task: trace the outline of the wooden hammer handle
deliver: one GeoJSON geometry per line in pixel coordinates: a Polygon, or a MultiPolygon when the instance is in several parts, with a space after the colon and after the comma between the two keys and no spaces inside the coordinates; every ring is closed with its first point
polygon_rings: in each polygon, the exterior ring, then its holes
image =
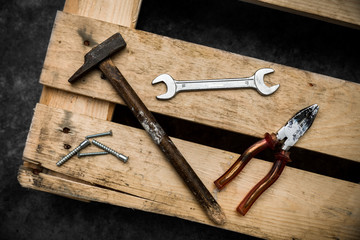
{"type": "Polygon", "coordinates": [[[162,128],[157,122],[151,112],[147,108],[117,68],[113,63],[110,58],[103,60],[99,65],[99,68],[110,82],[138,120],[151,137],[155,143],[165,155],[191,191],[197,200],[204,209],[210,219],[215,223],[220,225],[225,223],[226,218],[219,205],[213,197],[188,163],[174,144],[162,128]]]}

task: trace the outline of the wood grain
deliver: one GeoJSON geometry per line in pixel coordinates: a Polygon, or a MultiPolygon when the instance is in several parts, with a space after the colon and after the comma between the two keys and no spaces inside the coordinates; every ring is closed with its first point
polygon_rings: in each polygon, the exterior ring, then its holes
{"type": "Polygon", "coordinates": [[[226,217],[221,208],[214,198],[202,182],[179,150],[169,137],[150,111],[147,108],[135,92],[110,59],[106,59],[99,64],[99,68],[117,92],[122,98],[140,124],[164,155],[169,163],[170,162],[174,169],[182,179],[185,184],[200,205],[214,223],[221,225],[225,223],[226,217]]]}
{"type": "Polygon", "coordinates": [[[242,0],[242,1],[259,5],[280,10],[305,16],[310,17],[317,19],[322,20],[352,28],[360,29],[360,0],[349,0],[345,1],[339,0],[294,0],[290,1],[278,0],[242,0]]]}
{"type": "Polygon", "coordinates": [[[40,80],[42,84],[67,91],[108,101],[123,104],[122,100],[108,82],[100,79],[100,71],[92,71],[78,83],[71,85],[66,81],[83,63],[83,57],[91,48],[116,32],[120,32],[127,43],[127,48],[113,57],[113,61],[150,110],[156,112],[228,130],[262,138],[265,132],[274,132],[283,126],[290,117],[301,109],[315,103],[320,106],[320,111],[312,127],[296,146],[360,162],[360,85],[342,80],[256,59],[186,42],[131,29],[108,23],[59,12],[56,21],[40,80]],[[155,96],[164,93],[165,87],[161,85],[152,86],[151,81],[160,74],[167,73],[179,80],[242,77],[251,76],[256,70],[265,67],[273,68],[276,72],[266,76],[265,81],[270,85],[280,83],[280,89],[269,97],[262,96],[252,89],[193,92],[181,93],[169,101],[157,101],[155,96]],[[85,39],[90,40],[91,45],[86,47],[83,43],[85,39]]]}
{"type": "MultiPolygon", "coordinates": [[[[64,7],[64,11],[70,13],[82,16],[95,18],[96,19],[106,21],[125,26],[135,28],[136,25],[141,4],[141,0],[104,0],[100,1],[80,0],[67,0],[64,7]]],[[[80,95],[75,94],[45,86],[41,94],[40,103],[55,107],[86,114],[100,119],[111,120],[115,108],[115,104],[107,101],[103,101],[80,95]]]]}
{"type": "Polygon", "coordinates": [[[90,0],[67,0],[64,7],[64,11],[70,13],[92,18],[117,24],[133,28],[135,28],[137,21],[142,1],[143,0],[100,0],[96,1],[90,0]]]}
{"type": "Polygon", "coordinates": [[[63,91],[49,87],[44,86],[41,98],[40,103],[50,106],[59,108],[79,113],[84,114],[101,119],[107,120],[111,120],[115,105],[103,100],[96,99],[76,94],[63,91]]]}
{"type": "MultiPolygon", "coordinates": [[[[36,189],[63,194],[78,198],[109,203],[121,206],[174,216],[206,224],[213,225],[198,205],[196,201],[161,153],[144,131],[79,114],[38,104],[36,109],[24,152],[24,159],[39,162],[43,168],[69,176],[68,179],[50,175],[44,171],[36,175],[25,169],[20,169],[19,180],[24,187],[32,187],[36,189]],[[130,156],[126,165],[111,155],[71,159],[60,168],[55,165],[58,160],[70,150],[64,149],[63,144],[69,144],[75,147],[85,136],[94,132],[101,132],[112,128],[113,136],[101,138],[103,143],[130,156]],[[71,131],[65,134],[62,130],[66,125],[71,131]],[[80,180],[71,182],[72,177],[80,180]]],[[[358,239],[360,235],[360,211],[358,204],[360,197],[360,185],[287,167],[277,182],[260,197],[244,218],[235,211],[236,206],[249,190],[271,168],[271,163],[256,159],[252,160],[239,176],[226,188],[220,192],[215,191],[214,181],[239,155],[173,138],[174,142],[222,207],[227,217],[227,222],[222,228],[260,237],[270,239],[358,239]]],[[[97,147],[91,146],[85,151],[93,151],[97,147]]]]}
{"type": "MultiPolygon", "coordinates": [[[[107,81],[99,81],[99,72],[95,71],[73,89],[68,89],[65,78],[71,75],[83,62],[83,57],[90,47],[83,46],[83,40],[92,37],[91,45],[100,42],[117,31],[129,34],[125,39],[131,47],[114,59],[116,64],[151,110],[177,117],[183,115],[185,119],[256,136],[276,130],[301,107],[320,102],[320,114],[311,130],[298,146],[321,151],[359,161],[359,85],[282,66],[146,33],[134,31],[90,19],[74,18],[61,25],[56,22],[55,31],[50,43],[51,56],[58,54],[61,66],[54,67],[55,60],[51,58],[49,64],[45,66],[41,81],[46,81],[40,102],[60,109],[55,109],[39,104],[36,110],[24,153],[24,165],[19,169],[18,180],[22,186],[87,201],[97,201],[181,218],[212,225],[181,181],[143,131],[105,121],[111,119],[114,103],[121,102],[107,81]],[[281,83],[281,91],[268,98],[259,97],[255,91],[237,92],[217,91],[216,95],[209,93],[180,93],[172,101],[160,102],[155,100],[155,96],[165,92],[164,86],[151,87],[150,83],[155,76],[166,72],[178,79],[196,79],[218,77],[250,76],[258,67],[272,67],[277,71],[266,78],[269,83],[281,83]],[[63,148],[65,144],[76,145],[89,133],[107,131],[110,127],[116,135],[104,141],[111,147],[130,155],[129,165],[125,165],[109,155],[95,158],[72,159],[61,168],[55,166],[56,161],[69,151],[63,148]],[[72,130],[66,135],[61,131],[66,126],[72,130]],[[141,65],[128,67],[139,60],[141,65]],[[105,31],[98,26],[105,26],[110,31],[105,31]],[[64,54],[71,50],[74,55],[64,54]]],[[[230,230],[269,239],[360,239],[360,221],[358,203],[360,199],[359,185],[286,167],[281,177],[255,204],[244,219],[234,211],[238,203],[271,167],[271,163],[255,159],[248,165],[237,179],[220,193],[215,191],[212,182],[225,171],[238,155],[184,141],[172,139],[225,210],[229,221],[223,228],[230,230]]],[[[142,0],[103,0],[99,1],[83,0],[67,0],[63,11],[134,28],[142,0]]],[[[281,10],[313,13],[314,7],[298,9],[291,4],[305,5],[310,1],[286,1],[287,8],[280,5],[281,10]]],[[[338,3],[333,1],[339,8],[329,16],[335,19],[351,1],[338,3]]],[[[326,2],[325,11],[333,3],[321,0],[319,4],[326,2]]],[[[274,0],[264,4],[282,5],[274,0]]],[[[61,16],[62,20],[73,16],[61,16]]]]}

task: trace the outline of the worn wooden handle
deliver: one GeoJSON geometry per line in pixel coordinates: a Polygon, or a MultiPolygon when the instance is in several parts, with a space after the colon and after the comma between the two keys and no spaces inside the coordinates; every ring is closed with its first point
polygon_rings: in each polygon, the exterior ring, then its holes
{"type": "Polygon", "coordinates": [[[147,108],[111,60],[108,58],[99,64],[99,68],[110,82],[138,120],[151,137],[155,143],[165,155],[191,191],[201,206],[202,206],[209,217],[213,222],[220,225],[225,223],[226,218],[220,206],[213,197],[188,163],[174,144],[162,128],[157,122],[151,112],[147,108]]]}
{"type": "Polygon", "coordinates": [[[237,211],[243,215],[245,215],[253,204],[260,196],[263,192],[267,189],[278,179],[284,168],[287,162],[291,161],[289,157],[289,152],[280,151],[282,152],[275,154],[275,159],[276,159],[271,169],[267,175],[259,182],[254,186],[242,201],[237,208],[237,211]]]}
{"type": "Polygon", "coordinates": [[[274,148],[277,142],[275,134],[272,134],[266,133],[264,139],[261,140],[257,142],[248,148],[234,163],[222,176],[217,179],[214,183],[219,190],[223,189],[227,184],[237,176],[251,159],[257,154],[267,148],[274,148]]]}

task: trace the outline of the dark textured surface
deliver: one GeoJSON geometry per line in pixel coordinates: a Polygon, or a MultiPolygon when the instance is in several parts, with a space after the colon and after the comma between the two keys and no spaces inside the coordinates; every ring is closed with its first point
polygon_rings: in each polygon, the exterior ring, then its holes
{"type": "MultiPolygon", "coordinates": [[[[16,177],[19,168],[27,134],[33,114],[33,108],[39,99],[42,87],[38,82],[56,11],[63,8],[64,0],[49,1],[41,0],[19,0],[17,1],[1,1],[0,13],[1,65],[0,74],[1,100],[0,131],[1,140],[0,181],[0,239],[224,239],[237,239],[245,237],[239,234],[179,219],[98,203],[85,203],[45,193],[22,188],[18,183],[16,177]]],[[[235,1],[156,1],[144,0],[139,18],[138,28],[147,31],[246,55],[359,83],[360,79],[359,57],[360,47],[359,31],[345,28],[319,21],[235,1]]]]}

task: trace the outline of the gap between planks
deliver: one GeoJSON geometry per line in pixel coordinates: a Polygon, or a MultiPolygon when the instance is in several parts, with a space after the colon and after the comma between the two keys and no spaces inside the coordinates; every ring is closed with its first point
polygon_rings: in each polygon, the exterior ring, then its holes
{"type": "Polygon", "coordinates": [[[157,35],[91,19],[58,12],[40,82],[45,85],[102,100],[124,104],[122,100],[108,82],[100,79],[100,72],[95,70],[91,72],[81,81],[71,85],[66,81],[83,63],[83,57],[91,48],[116,32],[120,32],[127,43],[127,48],[114,56],[113,60],[128,81],[151,111],[235,132],[262,138],[265,132],[274,132],[281,128],[294,113],[307,106],[316,103],[321,107],[312,127],[296,146],[302,148],[360,162],[360,85],[342,80],[256,59],[157,35]],[[208,79],[251,75],[258,69],[271,66],[276,72],[265,77],[268,85],[280,83],[280,89],[272,95],[265,98],[252,89],[195,92],[178,94],[175,98],[167,101],[159,101],[154,97],[165,91],[164,86],[152,86],[151,81],[160,74],[168,73],[176,79],[208,79]],[[83,46],[84,34],[92,39],[90,47],[83,46]]]}
{"type": "MultiPolygon", "coordinates": [[[[54,193],[58,192],[62,196],[64,191],[62,187],[66,186],[70,189],[73,189],[82,199],[87,198],[91,198],[94,190],[89,188],[86,190],[83,189],[83,185],[79,183],[52,176],[41,173],[40,175],[47,179],[52,179],[43,182],[49,184],[46,189],[45,185],[41,186],[38,190],[46,191],[48,188],[50,193],[54,193]],[[80,191],[83,195],[81,195],[76,191],[80,191]]],[[[93,10],[97,8],[85,8],[86,3],[90,5],[93,1],[77,0],[67,0],[65,6],[64,11],[78,14],[82,14],[89,17],[96,15],[98,15],[100,20],[104,20],[102,16],[93,10]],[[72,10],[68,9],[72,7],[72,10]]],[[[117,4],[120,2],[127,2],[129,5],[129,1],[107,1],[108,5],[102,5],[102,14],[107,17],[115,12],[110,10],[114,9],[111,5],[117,4]]],[[[255,232],[251,235],[266,236],[273,239],[273,233],[268,235],[264,232],[259,233],[257,229],[251,228],[246,229],[241,229],[242,232],[246,231],[250,233],[255,232]]],[[[121,206],[123,198],[117,194],[115,198],[114,196],[109,203],[121,206]]],[[[51,105],[59,108],[63,108],[64,102],[52,99],[48,99],[45,101],[52,101],[51,105]],[[57,104],[52,105],[53,103],[57,104]]],[[[109,191],[106,191],[102,194],[98,194],[98,198],[94,201],[107,202],[107,199],[101,197],[108,196],[109,191]]],[[[110,119],[109,112],[111,115],[112,111],[112,110],[105,114],[101,113],[96,115],[95,116],[101,119],[110,119]]],[[[36,189],[36,186],[31,184],[23,179],[18,181],[25,185],[23,186],[36,189]]],[[[69,110],[76,112],[83,109],[83,107],[76,107],[70,106],[69,110]]],[[[61,94],[68,94],[60,90],[52,89],[51,90],[55,91],[53,96],[49,97],[55,98],[57,92],[61,94]]],[[[138,5],[137,13],[136,13],[131,16],[137,16],[141,2],[142,1],[136,1],[138,5]]],[[[45,92],[47,87],[45,86],[41,97],[48,98],[45,92]]],[[[127,201],[127,206],[132,203],[133,203],[134,199],[130,199],[127,201]]],[[[20,168],[19,176],[23,176],[24,171],[20,168]]],[[[91,99],[91,97],[80,96],[76,96],[91,99]]],[[[90,112],[81,112],[84,113],[94,115],[90,112]]],[[[24,165],[27,165],[28,161],[24,161],[24,165]]],[[[74,96],[75,95],[69,92],[70,96],[74,96]]],[[[133,19],[135,23],[137,18],[133,18],[133,19]]],[[[101,111],[103,111],[104,107],[101,107],[101,111]]],[[[29,177],[28,173],[24,174],[29,177]]],[[[278,239],[279,235],[274,238],[278,239]]],[[[121,16],[117,12],[116,15],[121,16]]],[[[166,214],[165,210],[162,214],[166,214]]],[[[81,106],[81,103],[76,105],[81,106]]],[[[115,15],[114,19],[116,19],[115,15]]],[[[156,212],[161,210],[157,210],[156,212]]]]}
{"type": "MultiPolygon", "coordinates": [[[[182,181],[144,131],[75,113],[53,108],[38,104],[35,113],[24,153],[24,159],[37,161],[45,168],[87,182],[105,187],[102,192],[108,188],[141,198],[149,205],[137,209],[184,218],[189,220],[212,225],[182,181]],[[106,129],[113,129],[114,137],[102,138],[102,142],[116,149],[123,150],[130,156],[128,164],[124,164],[111,156],[101,156],[94,158],[71,159],[60,168],[54,164],[68,151],[63,148],[64,143],[75,146],[89,133],[89,129],[96,132],[100,132],[106,129]],[[67,135],[61,131],[66,126],[71,129],[67,135]],[[149,200],[156,202],[150,204],[149,200]]],[[[355,239],[360,236],[360,211],[358,207],[360,196],[360,185],[311,173],[287,167],[277,182],[259,198],[245,218],[236,214],[235,208],[241,199],[254,184],[269,170],[271,163],[254,159],[235,180],[221,192],[216,192],[212,181],[224,172],[227,168],[239,155],[177,139],[173,140],[203,182],[218,200],[228,218],[228,222],[223,228],[260,237],[281,239],[290,238],[308,238],[317,239],[326,236],[342,239],[343,238],[355,239]]],[[[92,198],[91,200],[120,205],[116,199],[104,199],[99,192],[77,194],[82,191],[92,191],[79,183],[71,183],[71,188],[61,187],[63,183],[57,183],[54,188],[65,193],[69,191],[76,197],[92,198]]],[[[133,203],[122,201],[120,206],[133,207],[133,203]]],[[[18,179],[23,186],[29,186],[29,180],[18,179]]],[[[48,191],[45,186],[39,190],[48,191]]]]}

